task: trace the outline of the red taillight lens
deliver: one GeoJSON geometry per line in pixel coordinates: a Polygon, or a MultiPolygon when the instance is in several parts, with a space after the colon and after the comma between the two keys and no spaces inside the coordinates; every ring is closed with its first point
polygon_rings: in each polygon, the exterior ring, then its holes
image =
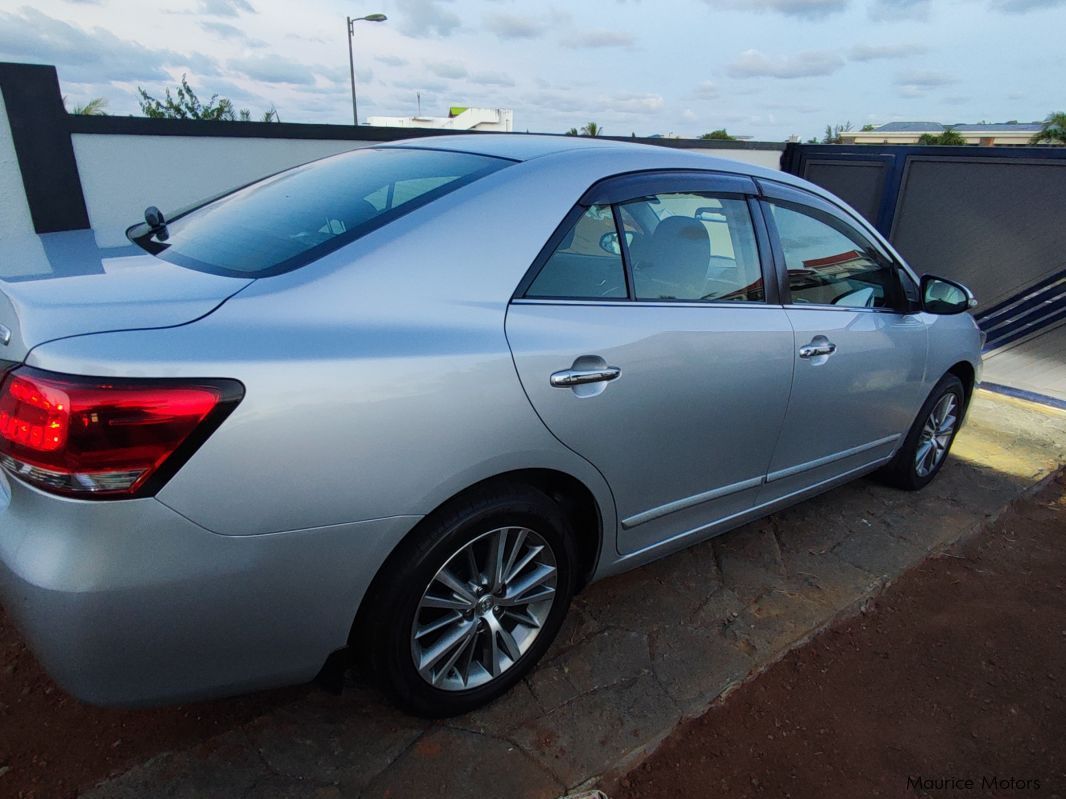
{"type": "Polygon", "coordinates": [[[87,378],[52,374],[24,367],[8,374],[0,391],[0,465],[21,478],[45,490],[74,496],[97,497],[141,496],[156,491],[224,419],[244,394],[239,382],[227,380],[152,380],[87,378]]]}

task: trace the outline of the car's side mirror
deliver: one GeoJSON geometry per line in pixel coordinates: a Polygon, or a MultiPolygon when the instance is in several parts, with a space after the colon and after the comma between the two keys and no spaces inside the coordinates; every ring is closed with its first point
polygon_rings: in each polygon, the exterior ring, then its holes
{"type": "Polygon", "coordinates": [[[977,301],[971,291],[959,283],[943,278],[926,274],[921,279],[922,310],[932,314],[949,315],[961,313],[977,306],[977,301]]]}
{"type": "MultiPolygon", "coordinates": [[[[602,250],[611,254],[618,255],[621,251],[618,234],[614,232],[609,232],[603,234],[600,238],[599,245],[602,250]]],[[[631,231],[626,231],[625,235],[627,245],[632,243],[635,234],[631,231]]]]}

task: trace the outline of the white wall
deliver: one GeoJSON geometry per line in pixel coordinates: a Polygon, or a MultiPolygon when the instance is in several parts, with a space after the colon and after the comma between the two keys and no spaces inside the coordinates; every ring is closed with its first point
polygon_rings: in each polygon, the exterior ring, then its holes
{"type": "MultiPolygon", "coordinates": [[[[143,220],[144,208],[153,204],[164,211],[173,210],[297,164],[371,144],[367,142],[330,140],[295,140],[256,138],[156,136],[105,134],[73,134],[72,141],[91,225],[100,247],[121,246],[128,243],[124,233],[128,227],[143,220]]],[[[20,183],[17,194],[23,196],[20,183]]]]}
{"type": "MultiPolygon", "coordinates": [[[[367,141],[125,135],[121,134],[73,134],[72,141],[89,217],[99,247],[125,246],[125,229],[143,219],[143,210],[153,204],[167,212],[291,166],[373,143],[367,141]]],[[[10,262],[16,249],[25,252],[25,243],[35,236],[3,103],[0,95],[0,273],[12,274],[19,270],[10,262]]],[[[779,169],[780,150],[719,149],[710,147],[692,151],[775,169],[779,169]]]]}
{"type": "Polygon", "coordinates": [[[32,221],[24,189],[7,115],[2,91],[0,91],[0,245],[7,243],[13,238],[23,236],[33,232],[32,221]]]}
{"type": "Polygon", "coordinates": [[[779,150],[735,149],[695,148],[687,151],[700,153],[716,157],[738,161],[780,171],[780,161],[784,146],[779,150]]]}

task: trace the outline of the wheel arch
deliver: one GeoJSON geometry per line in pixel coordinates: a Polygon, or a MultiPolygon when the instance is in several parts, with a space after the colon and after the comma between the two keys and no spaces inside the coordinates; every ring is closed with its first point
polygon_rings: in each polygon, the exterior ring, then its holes
{"type": "Polygon", "coordinates": [[[559,505],[570,522],[574,533],[579,561],[577,591],[588,584],[597,567],[603,550],[605,534],[604,513],[592,490],[580,479],[561,470],[549,468],[525,468],[503,472],[478,481],[453,494],[428,513],[399,540],[381,564],[363,597],[355,616],[348,640],[353,640],[380,583],[396,559],[404,556],[405,544],[436,518],[472,493],[490,490],[496,485],[503,487],[518,482],[540,490],[559,505]]]}
{"type": "Polygon", "coordinates": [[[956,363],[949,368],[945,374],[952,374],[959,378],[963,385],[965,394],[964,399],[964,411],[967,409],[972,398],[976,385],[976,368],[968,361],[963,360],[956,363]]]}

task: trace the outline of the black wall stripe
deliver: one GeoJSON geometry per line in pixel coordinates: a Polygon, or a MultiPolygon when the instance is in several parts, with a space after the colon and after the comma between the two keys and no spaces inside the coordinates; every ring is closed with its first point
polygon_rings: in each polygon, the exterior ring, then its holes
{"type": "Polygon", "coordinates": [[[0,86],[2,90],[14,146],[35,231],[41,233],[88,228],[89,222],[67,122],[68,116],[63,105],[55,67],[0,62],[0,86]]]}

